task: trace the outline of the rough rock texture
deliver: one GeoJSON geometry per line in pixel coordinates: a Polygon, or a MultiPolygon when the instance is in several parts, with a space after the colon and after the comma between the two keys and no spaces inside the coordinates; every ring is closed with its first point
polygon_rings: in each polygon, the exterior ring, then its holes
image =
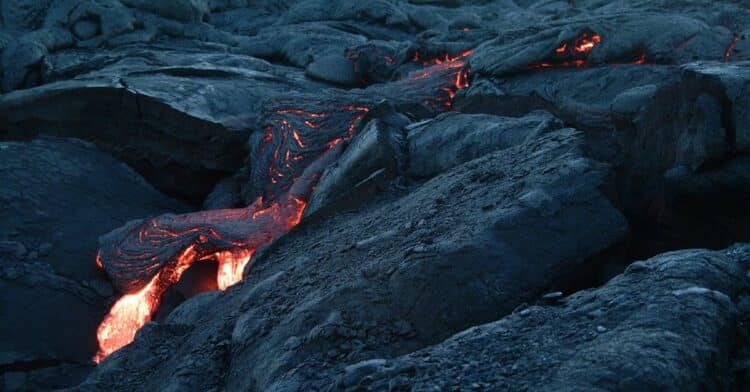
{"type": "Polygon", "coordinates": [[[79,390],[307,390],[366,389],[745,390],[750,383],[750,303],[746,279],[747,245],[720,250],[750,240],[750,101],[750,5],[737,0],[379,0],[367,2],[307,0],[0,0],[0,343],[0,390],[35,390],[80,385],[79,390]],[[237,286],[185,298],[217,287],[217,262],[201,260],[164,294],[162,305],[132,344],[108,358],[91,373],[96,325],[116,297],[146,284],[155,271],[118,281],[116,272],[134,272],[134,258],[156,268],[176,262],[173,256],[202,241],[222,252],[257,239],[262,243],[237,286]],[[295,204],[302,223],[281,237],[289,227],[252,225],[248,205],[271,205],[293,189],[306,196],[295,204]],[[96,238],[101,236],[109,276],[95,268],[96,238]],[[230,242],[193,230],[197,227],[235,233],[230,242]],[[161,237],[150,246],[141,242],[150,227],[161,237]],[[186,230],[175,235],[149,223],[186,230]]]}
{"type": "Polygon", "coordinates": [[[352,390],[370,389],[381,390],[408,387],[414,390],[442,390],[465,386],[493,390],[676,390],[689,391],[730,389],[731,369],[728,360],[736,346],[739,323],[735,299],[750,286],[746,272],[749,266],[750,246],[745,244],[725,251],[687,250],[666,253],[645,261],[635,262],[622,274],[600,288],[579,292],[560,300],[556,306],[531,306],[494,322],[470,328],[434,346],[391,360],[373,359],[349,365],[340,370],[339,386],[352,390]]]}
{"type": "Polygon", "coordinates": [[[538,112],[519,118],[512,118],[480,114],[471,115],[455,113],[448,113],[427,121],[416,124],[408,132],[409,155],[409,174],[415,177],[429,178],[465,161],[499,150],[523,143],[540,137],[544,132],[562,128],[562,123],[547,112],[538,112]]]}
{"type": "Polygon", "coordinates": [[[167,211],[182,211],[185,206],[158,193],[130,168],[85,142],[72,139],[39,138],[29,142],[0,142],[0,239],[0,349],[3,389],[13,390],[17,388],[44,389],[69,385],[71,381],[81,381],[91,367],[90,359],[96,350],[95,331],[100,320],[106,312],[114,293],[111,285],[94,263],[97,247],[96,237],[99,233],[113,229],[136,217],[167,211]]]}
{"type": "Polygon", "coordinates": [[[363,210],[332,216],[301,225],[256,259],[245,284],[224,294],[184,303],[163,325],[150,325],[136,337],[136,344],[114,354],[96,370],[83,387],[112,388],[136,385],[140,388],[253,389],[281,388],[286,383],[321,386],[331,382],[325,379],[309,380],[315,374],[321,374],[337,364],[386,355],[397,355],[437,341],[474,324],[493,320],[572,278],[585,261],[616,245],[626,233],[626,223],[598,189],[606,175],[606,167],[581,156],[581,134],[569,128],[541,135],[538,139],[472,160],[409,190],[397,198],[373,202],[363,210]],[[155,375],[151,364],[137,358],[150,358],[161,363],[155,375]]]}

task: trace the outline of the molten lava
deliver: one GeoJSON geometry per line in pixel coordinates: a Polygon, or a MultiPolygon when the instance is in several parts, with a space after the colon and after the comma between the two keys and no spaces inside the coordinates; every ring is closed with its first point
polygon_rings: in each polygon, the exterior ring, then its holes
{"type": "MultiPolygon", "coordinates": [[[[467,58],[469,56],[473,53],[473,49],[469,49],[454,55],[446,52],[438,56],[427,58],[422,58],[421,64],[424,66],[438,65],[447,63],[452,65],[455,67],[460,67],[464,65],[463,59],[467,58]]],[[[413,53],[412,62],[420,62],[420,54],[418,50],[413,53]]]]}
{"type": "MultiPolygon", "coordinates": [[[[550,58],[543,62],[531,65],[528,69],[566,68],[581,68],[589,65],[588,56],[593,48],[602,42],[601,36],[597,34],[583,33],[571,42],[563,42],[554,50],[554,54],[550,58]]],[[[639,65],[646,64],[647,60],[646,53],[642,52],[639,56],[628,63],[639,65]]],[[[610,62],[609,65],[622,64],[618,62],[610,62]]]]}
{"type": "Polygon", "coordinates": [[[309,96],[271,102],[259,127],[263,132],[254,150],[255,160],[251,177],[254,189],[262,190],[253,204],[245,208],[205,211],[180,215],[167,214],[154,218],[132,222],[101,237],[96,263],[107,272],[118,291],[125,293],[113,306],[98,328],[99,350],[94,359],[97,363],[133,340],[137,331],[154,316],[165,290],[179,281],[183,273],[195,262],[215,259],[218,263],[217,284],[221,291],[242,280],[243,272],[259,248],[270,243],[299,224],[313,190],[325,168],[335,162],[346,144],[354,135],[360,122],[376,103],[382,99],[405,104],[421,103],[437,112],[450,108],[456,91],[469,85],[468,70],[463,59],[472,52],[468,51],[455,56],[448,56],[428,61],[432,66],[403,80],[370,87],[327,102],[309,96]],[[336,103],[343,98],[353,103],[343,105],[336,103]]]}
{"type": "Polygon", "coordinates": [[[564,42],[555,49],[552,58],[548,61],[532,65],[532,69],[575,67],[582,67],[588,64],[587,58],[589,53],[594,47],[602,42],[601,36],[597,34],[590,34],[585,32],[570,42],[564,42]]]}
{"type": "Polygon", "coordinates": [[[191,242],[175,259],[164,264],[145,286],[132,293],[125,295],[118,300],[98,328],[97,335],[100,348],[94,359],[97,363],[113,352],[132,341],[136,332],[149,321],[158,308],[163,294],[170,286],[178,282],[183,273],[195,262],[203,260],[217,260],[219,265],[217,276],[217,286],[223,290],[240,281],[245,267],[256,250],[297,225],[306,206],[305,202],[292,195],[288,195],[282,202],[275,202],[265,208],[261,208],[261,199],[244,209],[210,211],[217,214],[209,216],[207,212],[177,216],[170,215],[158,223],[154,220],[149,221],[138,229],[137,239],[149,244],[168,246],[165,241],[176,238],[188,238],[191,242]],[[214,225],[217,218],[226,220],[229,226],[236,225],[238,221],[248,220],[256,223],[254,233],[244,238],[223,238],[218,229],[226,235],[235,234],[228,230],[214,225]],[[228,249],[222,250],[211,242],[227,242],[228,249]],[[178,227],[187,223],[188,228],[178,227]],[[201,226],[196,227],[198,221],[201,226]]]}
{"type": "Polygon", "coordinates": [[[98,328],[97,337],[100,344],[100,348],[93,360],[97,363],[116,350],[132,341],[136,333],[143,325],[149,321],[158,308],[162,295],[167,288],[178,281],[184,271],[190,266],[195,255],[194,247],[190,246],[178,258],[174,266],[160,270],[145,287],[137,292],[125,295],[117,301],[98,328]]]}

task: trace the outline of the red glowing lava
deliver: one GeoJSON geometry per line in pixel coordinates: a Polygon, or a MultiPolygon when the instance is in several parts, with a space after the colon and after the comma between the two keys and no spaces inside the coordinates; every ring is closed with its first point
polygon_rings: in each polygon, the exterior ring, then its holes
{"type": "Polygon", "coordinates": [[[348,96],[350,104],[342,105],[331,101],[275,102],[269,111],[264,111],[266,120],[259,128],[264,132],[259,137],[254,163],[253,184],[264,192],[247,208],[205,211],[180,215],[166,214],[155,218],[130,222],[100,238],[101,247],[96,259],[97,265],[106,271],[118,291],[126,293],[114,305],[97,330],[99,349],[94,359],[97,363],[132,341],[137,331],[152,318],[159,307],[163,293],[194,263],[209,260],[218,261],[217,286],[221,291],[242,280],[244,271],[259,248],[270,243],[300,223],[309,198],[323,171],[338,158],[346,142],[353,137],[359,124],[381,98],[410,103],[423,101],[438,112],[450,107],[456,91],[469,86],[469,71],[463,59],[472,52],[468,51],[455,56],[446,56],[428,61],[433,65],[423,71],[424,75],[372,87],[348,96]]]}
{"type": "MultiPolygon", "coordinates": [[[[546,61],[531,65],[526,69],[570,68],[580,68],[589,66],[588,55],[594,47],[602,42],[601,36],[597,34],[583,33],[571,42],[564,42],[554,49],[554,53],[546,61]]],[[[628,63],[639,65],[647,64],[647,57],[644,51],[638,57],[628,63]]],[[[622,64],[618,62],[610,62],[609,65],[622,64]]]]}
{"type": "Polygon", "coordinates": [[[571,42],[563,42],[555,49],[551,58],[547,61],[529,66],[533,69],[555,68],[576,67],[582,67],[588,64],[587,58],[589,53],[594,47],[602,42],[601,36],[597,34],[590,34],[584,32],[571,42]]]}
{"type": "Polygon", "coordinates": [[[573,47],[573,50],[578,53],[587,53],[591,51],[597,44],[601,43],[601,38],[599,35],[595,34],[590,37],[585,33],[577,38],[573,47]]]}
{"type": "Polygon", "coordinates": [[[740,38],[735,34],[730,42],[727,46],[725,50],[724,56],[724,60],[725,62],[729,62],[731,58],[732,52],[733,52],[737,42],[740,38]]]}
{"type": "MultiPolygon", "coordinates": [[[[115,351],[132,341],[137,331],[149,321],[158,308],[165,291],[179,280],[182,275],[193,263],[204,260],[218,260],[217,286],[222,290],[241,281],[243,272],[251,257],[259,247],[269,243],[298,224],[306,206],[305,202],[290,194],[286,197],[284,202],[276,202],[265,208],[261,208],[262,202],[261,198],[245,209],[212,211],[229,222],[253,220],[256,224],[257,232],[246,238],[223,238],[220,233],[212,228],[206,229],[206,233],[198,233],[198,229],[191,227],[180,232],[173,232],[160,227],[169,223],[158,223],[154,220],[139,228],[138,237],[146,242],[161,241],[177,238],[189,234],[195,234],[195,242],[189,246],[176,257],[175,261],[166,263],[148,282],[145,286],[132,293],[126,294],[117,301],[101,323],[97,331],[99,350],[93,360],[97,363],[115,351]],[[214,241],[227,241],[231,249],[216,251],[209,243],[214,241]]],[[[182,223],[187,218],[201,220],[203,225],[210,226],[212,217],[207,216],[208,211],[196,214],[169,217],[182,223]]]]}
{"type": "MultiPolygon", "coordinates": [[[[460,67],[464,65],[463,59],[467,58],[469,56],[473,53],[473,49],[469,49],[452,56],[447,52],[441,55],[428,58],[422,58],[421,64],[424,66],[438,65],[445,64],[450,64],[456,67],[460,67]]],[[[417,50],[415,50],[411,61],[416,63],[420,62],[420,52],[417,50]]]]}
{"type": "Polygon", "coordinates": [[[100,324],[97,331],[97,337],[100,348],[93,360],[98,363],[113,352],[132,341],[137,331],[146,323],[151,320],[152,316],[158,308],[163,293],[171,285],[178,281],[182,274],[190,265],[195,256],[194,247],[190,246],[178,258],[174,266],[160,270],[147,285],[137,292],[125,295],[116,302],[108,314],[100,324]]]}

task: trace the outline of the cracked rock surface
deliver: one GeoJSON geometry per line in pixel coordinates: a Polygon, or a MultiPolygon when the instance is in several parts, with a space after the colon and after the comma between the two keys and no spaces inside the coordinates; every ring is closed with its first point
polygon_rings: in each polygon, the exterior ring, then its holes
{"type": "MultiPolygon", "coordinates": [[[[379,0],[366,2],[299,0],[0,0],[0,390],[151,391],[519,390],[738,391],[750,389],[750,208],[750,4],[733,0],[379,0]],[[299,178],[309,181],[298,225],[257,249],[236,285],[216,291],[217,259],[201,259],[164,295],[161,307],[128,345],[95,365],[91,360],[98,347],[96,330],[106,313],[130,286],[118,284],[95,264],[100,237],[141,238],[131,227],[148,227],[152,217],[208,211],[247,207],[299,187],[299,178]]],[[[200,227],[205,212],[185,221],[202,229],[243,228],[241,220],[200,227]]],[[[167,251],[143,248],[146,262],[167,251]]],[[[153,229],[167,243],[180,235],[153,229]]],[[[159,271],[156,267],[137,282],[141,287],[159,271]]],[[[240,241],[220,241],[222,251],[240,241]]],[[[165,257],[157,267],[176,262],[165,257]]]]}

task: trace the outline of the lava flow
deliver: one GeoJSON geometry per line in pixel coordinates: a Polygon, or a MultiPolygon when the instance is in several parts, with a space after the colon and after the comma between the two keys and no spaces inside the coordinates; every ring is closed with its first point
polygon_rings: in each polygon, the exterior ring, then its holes
{"type": "Polygon", "coordinates": [[[259,191],[256,201],[246,208],[205,211],[179,215],[166,214],[154,218],[131,222],[101,237],[97,265],[104,269],[119,292],[126,293],[114,305],[97,330],[99,350],[93,360],[98,363],[112,353],[132,341],[137,331],[152,318],[159,306],[164,293],[195,262],[214,260],[218,262],[217,285],[222,290],[242,280],[243,272],[258,248],[268,244],[294,227],[301,221],[307,202],[324,170],[337,159],[365,116],[378,101],[386,99],[397,105],[422,105],[427,112],[433,114],[449,109],[456,91],[469,86],[468,72],[464,59],[472,52],[468,51],[457,55],[430,60],[432,66],[403,80],[369,87],[363,90],[354,90],[324,99],[318,96],[293,95],[290,99],[273,100],[265,110],[264,121],[258,128],[264,130],[253,149],[254,162],[250,182],[259,191]]]}
{"type": "Polygon", "coordinates": [[[732,54],[739,39],[739,37],[735,34],[730,42],[727,46],[725,50],[724,56],[724,60],[725,62],[729,62],[732,54]]]}
{"type": "Polygon", "coordinates": [[[589,53],[594,47],[602,42],[601,36],[597,34],[590,34],[584,32],[571,42],[564,42],[555,49],[554,53],[553,60],[533,65],[531,68],[539,69],[543,68],[564,67],[582,67],[588,64],[587,57],[589,53]]]}
{"type": "MultiPolygon", "coordinates": [[[[261,200],[244,209],[220,210],[181,215],[165,215],[136,226],[126,225],[129,236],[124,238],[117,248],[122,260],[128,260],[131,268],[109,261],[107,270],[109,274],[120,272],[119,279],[112,279],[121,291],[130,292],[119,299],[99,326],[97,333],[100,348],[94,359],[97,363],[116,350],[132,341],[137,330],[149,321],[158,308],[163,294],[170,286],[178,282],[183,273],[195,262],[203,260],[218,260],[217,285],[222,290],[240,281],[245,267],[256,250],[297,225],[307,204],[296,196],[290,193],[282,200],[262,209],[261,200]],[[156,261],[167,252],[179,251],[175,258],[149,266],[149,261],[156,261]],[[137,287],[145,281],[145,286],[133,291],[122,288],[137,287]],[[158,270],[154,276],[147,280],[149,270],[158,270]],[[250,222],[249,228],[236,228],[244,222],[250,222]],[[248,235],[243,230],[252,230],[248,235]]],[[[103,237],[105,241],[113,234],[118,236],[123,234],[116,231],[103,237]]]]}
{"type": "MultiPolygon", "coordinates": [[[[547,61],[531,65],[528,69],[566,68],[581,68],[589,65],[588,56],[592,49],[603,41],[599,34],[589,34],[584,32],[571,42],[564,42],[557,47],[551,57],[547,61]]],[[[625,63],[639,65],[648,64],[646,52],[643,52],[635,58],[625,63]]],[[[609,65],[624,64],[619,62],[608,62],[609,65]]]]}

